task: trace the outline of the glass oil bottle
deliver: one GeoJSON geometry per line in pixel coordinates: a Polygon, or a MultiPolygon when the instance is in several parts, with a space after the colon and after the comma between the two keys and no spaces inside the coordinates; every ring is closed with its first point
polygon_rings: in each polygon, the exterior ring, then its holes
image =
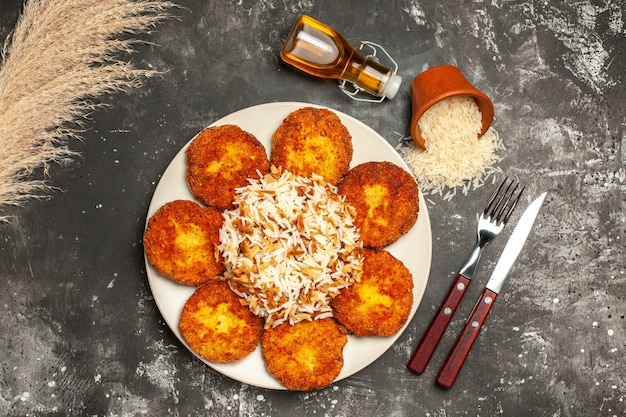
{"type": "Polygon", "coordinates": [[[395,96],[401,83],[401,77],[396,74],[397,66],[383,48],[374,43],[363,41],[358,48],[354,48],[341,34],[331,27],[303,14],[296,21],[281,51],[281,58],[287,63],[313,76],[340,80],[340,88],[347,94],[358,101],[382,101],[385,97],[391,99],[395,96]],[[376,53],[379,48],[394,65],[394,69],[385,66],[377,59],[376,53]],[[359,95],[362,91],[378,99],[361,99],[359,95]],[[351,83],[354,88],[353,92],[346,89],[346,82],[351,83]],[[372,52],[368,54],[363,53],[364,46],[370,48],[372,52]]]}

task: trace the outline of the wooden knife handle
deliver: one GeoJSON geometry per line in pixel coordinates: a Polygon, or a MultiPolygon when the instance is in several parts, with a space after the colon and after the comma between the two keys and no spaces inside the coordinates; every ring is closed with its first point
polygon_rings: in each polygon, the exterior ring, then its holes
{"type": "Polygon", "coordinates": [[[460,274],[456,278],[451,287],[446,298],[441,305],[437,313],[426,332],[423,336],[415,351],[407,364],[407,367],[418,374],[422,374],[425,370],[448,325],[470,283],[471,280],[460,274]]]}
{"type": "Polygon", "coordinates": [[[467,356],[482,327],[483,324],[498,294],[485,287],[481,296],[447,358],[438,375],[435,381],[440,385],[449,389],[453,384],[462,367],[467,356]]]}

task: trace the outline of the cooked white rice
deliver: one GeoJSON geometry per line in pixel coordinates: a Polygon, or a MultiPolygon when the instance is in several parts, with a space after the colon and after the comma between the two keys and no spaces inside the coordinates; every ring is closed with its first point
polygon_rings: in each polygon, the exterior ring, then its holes
{"type": "Polygon", "coordinates": [[[273,169],[272,173],[258,179],[249,180],[249,185],[236,190],[235,209],[223,212],[225,220],[221,229],[219,250],[223,257],[230,286],[236,292],[255,314],[266,319],[266,328],[288,321],[292,324],[304,320],[318,319],[333,316],[329,302],[340,290],[360,280],[363,258],[360,250],[359,233],[353,222],[355,212],[337,193],[336,187],[326,183],[318,176],[306,178],[273,169]]]}

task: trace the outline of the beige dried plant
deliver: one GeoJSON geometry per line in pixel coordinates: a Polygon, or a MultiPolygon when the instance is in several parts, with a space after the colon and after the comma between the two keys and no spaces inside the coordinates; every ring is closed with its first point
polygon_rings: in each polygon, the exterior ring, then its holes
{"type": "MultiPolygon", "coordinates": [[[[121,57],[133,52],[140,34],[149,32],[158,23],[169,16],[168,12],[175,4],[163,1],[134,0],[28,0],[13,32],[5,42],[0,65],[0,210],[9,206],[19,206],[32,199],[48,196],[51,189],[48,172],[50,165],[77,156],[65,146],[68,140],[80,138],[89,115],[102,104],[101,98],[108,94],[133,89],[148,77],[155,75],[155,70],[138,69],[121,57]]],[[[0,214],[0,221],[6,221],[7,217],[0,214]]]]}

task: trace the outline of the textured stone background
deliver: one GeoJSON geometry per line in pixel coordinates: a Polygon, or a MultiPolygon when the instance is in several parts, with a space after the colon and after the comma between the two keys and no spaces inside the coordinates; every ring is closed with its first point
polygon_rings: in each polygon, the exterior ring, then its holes
{"type": "MultiPolygon", "coordinates": [[[[523,1],[390,1],[186,0],[174,19],[158,27],[133,58],[138,66],[168,71],[136,91],[108,98],[111,108],[95,113],[84,140],[70,145],[84,157],[53,169],[50,180],[63,191],[19,209],[2,209],[14,218],[0,226],[0,415],[13,416],[356,416],[626,416],[626,322],[625,229],[626,189],[625,148],[626,4],[625,0],[523,1]],[[458,65],[470,80],[492,98],[496,107],[494,126],[505,143],[500,168],[527,185],[526,202],[543,191],[550,192],[538,223],[452,391],[441,390],[434,383],[435,374],[478,296],[504,244],[503,238],[495,242],[484,256],[476,279],[425,375],[412,375],[404,366],[474,242],[476,213],[491,190],[486,187],[446,202],[439,196],[427,196],[433,234],[433,255],[430,282],[415,318],[396,344],[368,368],[321,391],[306,393],[275,392],[245,385],[216,373],[193,357],[169,331],[155,305],[146,279],[141,240],[148,205],[159,177],[178,150],[203,127],[225,115],[248,106],[273,101],[304,101],[332,107],[366,122],[393,144],[408,133],[410,115],[409,82],[427,67],[448,63],[458,65]],[[336,27],[353,43],[363,39],[381,43],[398,62],[405,83],[396,99],[377,105],[353,102],[338,92],[335,82],[306,77],[281,63],[278,54],[288,30],[302,12],[336,27]]],[[[1,0],[0,38],[4,40],[15,24],[23,1],[1,0]]]]}

